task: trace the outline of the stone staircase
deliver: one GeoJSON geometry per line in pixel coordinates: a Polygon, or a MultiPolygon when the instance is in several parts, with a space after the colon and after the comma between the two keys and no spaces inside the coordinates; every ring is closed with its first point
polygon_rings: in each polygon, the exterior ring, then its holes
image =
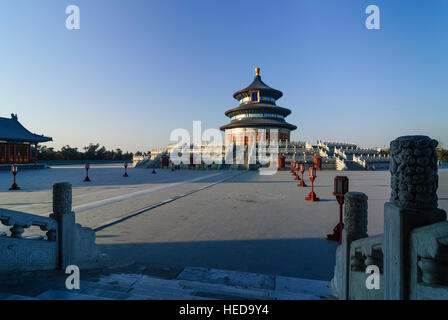
{"type": "Polygon", "coordinates": [[[0,300],[131,300],[266,300],[317,300],[331,298],[330,282],[325,281],[266,275],[261,274],[203,268],[187,267],[174,279],[165,279],[147,275],[118,273],[98,276],[80,282],[80,290],[50,289],[32,297],[24,295],[0,293],[0,300]]]}
{"type": "Polygon", "coordinates": [[[352,171],[359,170],[363,170],[364,172],[365,168],[362,165],[354,161],[350,160],[345,160],[346,170],[350,170],[352,171]]]}

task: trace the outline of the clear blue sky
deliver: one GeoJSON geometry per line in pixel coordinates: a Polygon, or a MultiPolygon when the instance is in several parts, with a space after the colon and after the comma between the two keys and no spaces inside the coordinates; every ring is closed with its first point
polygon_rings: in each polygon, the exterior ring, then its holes
{"type": "Polygon", "coordinates": [[[7,117],[13,112],[18,114],[20,121],[33,132],[52,136],[55,142],[46,144],[58,148],[67,144],[78,147],[97,142],[108,147],[134,151],[167,145],[171,129],[184,128],[192,131],[192,120],[202,120],[204,129],[218,127],[228,122],[223,112],[238,105],[231,94],[252,82],[255,67],[261,67],[262,79],[269,85],[284,92],[284,96],[277,104],[293,110],[287,121],[299,126],[292,136],[295,140],[327,139],[356,142],[363,146],[385,146],[397,136],[409,134],[424,134],[441,140],[448,148],[448,0],[384,0],[270,1],[234,0],[219,1],[213,0],[131,0],[8,0],[0,3],[0,116],[7,117]],[[65,27],[65,8],[72,4],[78,5],[81,13],[81,30],[68,31],[65,27]],[[365,25],[365,10],[368,4],[378,5],[381,11],[381,30],[366,30],[365,25]]]}

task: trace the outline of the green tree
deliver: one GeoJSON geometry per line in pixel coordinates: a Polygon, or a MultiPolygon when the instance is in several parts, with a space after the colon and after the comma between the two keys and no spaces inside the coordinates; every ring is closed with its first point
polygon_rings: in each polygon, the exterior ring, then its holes
{"type": "Polygon", "coordinates": [[[54,160],[56,155],[56,152],[55,152],[53,147],[39,146],[38,147],[38,158],[42,160],[54,160]]]}
{"type": "Polygon", "coordinates": [[[62,147],[60,153],[59,151],[56,155],[56,159],[59,160],[79,160],[80,155],[77,148],[72,148],[68,145],[62,147]]]}

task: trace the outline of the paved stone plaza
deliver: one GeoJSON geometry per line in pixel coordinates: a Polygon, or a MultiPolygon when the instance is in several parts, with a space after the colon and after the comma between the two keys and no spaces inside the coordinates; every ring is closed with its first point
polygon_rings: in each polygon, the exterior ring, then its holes
{"type": "MultiPolygon", "coordinates": [[[[73,185],[73,203],[77,222],[89,227],[98,228],[97,241],[101,250],[110,255],[112,265],[135,268],[150,273],[175,273],[187,266],[216,268],[315,279],[330,280],[334,271],[336,243],[325,240],[326,234],[331,232],[338,219],[338,206],[333,194],[333,179],[335,175],[347,175],[350,180],[350,191],[365,192],[369,196],[368,231],[371,236],[383,232],[383,205],[390,196],[389,171],[319,171],[315,191],[322,201],[313,203],[303,200],[311,188],[299,188],[288,171],[279,172],[273,176],[261,176],[255,171],[171,171],[158,169],[156,174],[152,174],[150,169],[129,169],[129,178],[123,178],[123,169],[117,165],[99,165],[91,167],[89,175],[93,182],[83,183],[85,172],[82,166],[59,166],[44,170],[25,170],[18,173],[17,181],[22,190],[13,192],[7,191],[13,179],[7,171],[0,172],[0,207],[7,209],[47,216],[51,212],[53,183],[67,181],[73,185]]],[[[448,211],[448,169],[440,169],[439,174],[439,207],[448,211]]]]}

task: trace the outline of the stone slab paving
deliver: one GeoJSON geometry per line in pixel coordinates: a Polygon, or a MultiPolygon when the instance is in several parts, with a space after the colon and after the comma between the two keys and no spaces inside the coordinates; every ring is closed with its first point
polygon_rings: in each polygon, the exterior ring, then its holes
{"type": "MultiPolygon", "coordinates": [[[[325,240],[325,235],[331,232],[338,220],[338,207],[333,194],[333,179],[335,175],[347,175],[350,180],[350,190],[365,192],[369,198],[369,222],[368,231],[370,235],[382,233],[383,223],[383,206],[389,197],[390,174],[385,171],[368,172],[362,171],[319,171],[315,191],[322,201],[313,203],[303,200],[311,188],[299,188],[288,172],[280,172],[273,176],[261,176],[256,172],[226,171],[197,171],[183,170],[172,173],[168,170],[158,170],[156,175],[151,175],[151,169],[129,169],[129,178],[122,178],[123,169],[117,165],[94,165],[90,171],[92,182],[88,184],[82,182],[85,172],[82,166],[60,166],[45,170],[25,170],[19,173],[18,182],[22,189],[18,192],[8,192],[11,178],[9,172],[0,172],[0,208],[45,215],[51,210],[51,188],[53,183],[67,181],[73,183],[74,208],[82,206],[87,209],[76,214],[77,222],[90,227],[95,227],[134,211],[141,209],[227,178],[231,179],[150,210],[123,222],[111,226],[97,233],[97,241],[103,251],[110,253],[113,265],[124,265],[132,263],[150,272],[170,269],[179,272],[188,266],[212,268],[323,280],[330,280],[333,272],[336,243],[325,240]],[[103,205],[89,206],[101,201],[103,205]]],[[[439,207],[448,210],[448,169],[441,169],[439,173],[439,207]]]]}
{"type": "MultiPolygon", "coordinates": [[[[389,173],[385,171],[367,172],[351,172],[323,171],[318,173],[316,192],[322,201],[313,203],[303,200],[311,188],[299,189],[288,172],[281,172],[273,176],[261,176],[256,172],[249,172],[208,189],[171,203],[99,232],[97,242],[101,244],[102,250],[109,253],[114,261],[132,261],[139,265],[182,269],[187,266],[214,268],[313,279],[330,280],[333,273],[336,243],[325,240],[325,235],[331,232],[338,220],[338,206],[332,194],[334,175],[347,175],[350,180],[350,190],[365,192],[369,197],[369,234],[373,235],[382,233],[383,223],[383,206],[389,197],[389,173]]],[[[448,183],[448,171],[441,169],[439,194],[441,207],[447,207],[448,183]]]]}
{"type": "MultiPolygon", "coordinates": [[[[231,176],[235,175],[235,172],[223,171],[206,171],[185,170],[172,172],[168,170],[157,169],[154,175],[150,169],[128,168],[129,178],[122,178],[123,168],[118,165],[92,165],[90,172],[91,182],[87,183],[82,181],[86,173],[82,166],[58,166],[43,170],[23,170],[18,177],[18,181],[21,191],[8,191],[11,176],[7,171],[0,172],[0,208],[25,212],[39,215],[48,216],[52,209],[52,185],[57,182],[68,181],[73,185],[73,206],[76,213],[77,222],[89,227],[95,227],[103,223],[144,207],[190,191],[231,176]]],[[[0,226],[0,231],[5,231],[5,227],[0,226]]]]}

